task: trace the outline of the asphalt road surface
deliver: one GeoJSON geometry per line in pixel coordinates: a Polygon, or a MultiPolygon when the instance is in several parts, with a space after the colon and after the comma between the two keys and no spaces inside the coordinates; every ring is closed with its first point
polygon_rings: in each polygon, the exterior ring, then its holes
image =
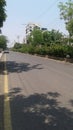
{"type": "Polygon", "coordinates": [[[8,119],[4,113],[3,115],[3,107],[6,111],[10,111],[9,120],[11,120],[11,128],[9,129],[16,130],[73,130],[73,64],[53,60],[41,57],[18,53],[19,52],[11,52],[8,54],[6,54],[6,62],[4,59],[4,55],[2,61],[0,64],[0,114],[1,125],[0,128],[2,130],[8,130],[4,127],[4,123],[3,122],[5,117],[8,121],[8,119]],[[8,83],[8,100],[4,100],[5,95],[4,91],[6,85],[7,88],[7,83],[4,84],[5,80],[3,80],[5,76],[4,67],[5,63],[6,64],[6,68],[8,81],[6,80],[8,83]],[[11,107],[3,105],[3,102],[9,102],[10,106],[11,107]]]}

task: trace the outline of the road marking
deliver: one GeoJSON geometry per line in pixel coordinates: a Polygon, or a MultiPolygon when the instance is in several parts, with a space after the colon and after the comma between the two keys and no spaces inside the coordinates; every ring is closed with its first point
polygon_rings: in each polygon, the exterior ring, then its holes
{"type": "Polygon", "coordinates": [[[10,105],[8,93],[8,78],[6,64],[6,54],[4,57],[5,66],[4,67],[4,95],[5,93],[4,100],[4,130],[12,130],[11,119],[10,105]]]}

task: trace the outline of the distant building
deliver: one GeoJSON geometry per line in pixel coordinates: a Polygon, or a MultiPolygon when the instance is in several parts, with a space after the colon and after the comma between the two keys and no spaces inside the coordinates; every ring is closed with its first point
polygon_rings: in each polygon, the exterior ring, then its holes
{"type": "Polygon", "coordinates": [[[28,25],[27,23],[26,30],[26,34],[28,35],[32,32],[34,28],[39,28],[40,30],[40,26],[38,24],[30,23],[28,25]]]}
{"type": "Polygon", "coordinates": [[[48,31],[46,30],[48,29],[43,27],[42,29],[39,24],[34,23],[30,23],[26,25],[26,31],[25,29],[26,33],[26,36],[24,40],[25,45],[26,44],[29,44],[28,39],[28,38],[33,30],[35,27],[35,29],[39,29],[43,31],[42,32],[48,31]]]}
{"type": "Polygon", "coordinates": [[[29,37],[31,32],[32,32],[34,28],[39,29],[40,29],[40,26],[37,24],[33,23],[29,23],[28,25],[27,23],[26,30],[26,37],[25,41],[27,45],[28,43],[28,37],[29,37]]]}

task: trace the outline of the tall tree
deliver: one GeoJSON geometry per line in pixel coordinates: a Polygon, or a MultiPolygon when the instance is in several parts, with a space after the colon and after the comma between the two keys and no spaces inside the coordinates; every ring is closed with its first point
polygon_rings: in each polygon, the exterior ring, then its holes
{"type": "Polygon", "coordinates": [[[46,41],[47,45],[50,45],[50,43],[54,43],[53,44],[57,43],[61,43],[62,37],[63,37],[62,33],[56,30],[52,29],[51,31],[47,31],[43,33],[43,39],[45,43],[46,41]]]}
{"type": "Polygon", "coordinates": [[[6,19],[6,14],[5,10],[6,2],[5,0],[0,0],[0,29],[3,25],[3,23],[6,19]]]}
{"type": "Polygon", "coordinates": [[[3,48],[3,50],[7,48],[7,43],[8,41],[6,36],[2,35],[0,37],[0,48],[3,48]]]}
{"type": "Polygon", "coordinates": [[[43,43],[43,38],[42,31],[39,29],[34,28],[34,29],[31,34],[32,42],[33,45],[36,46],[44,44],[43,43]]]}
{"type": "Polygon", "coordinates": [[[22,46],[21,44],[16,42],[14,45],[15,50],[16,49],[20,49],[22,46]]]}
{"type": "Polygon", "coordinates": [[[71,19],[70,22],[69,21],[66,27],[68,31],[69,31],[71,36],[73,35],[73,19],[71,19]]]}
{"type": "Polygon", "coordinates": [[[43,33],[43,40],[45,45],[50,45],[51,42],[50,31],[46,31],[44,32],[43,33]]]}
{"type": "Polygon", "coordinates": [[[67,31],[68,30],[70,38],[73,34],[73,1],[72,0],[68,0],[68,2],[64,3],[60,2],[59,6],[60,10],[60,15],[61,19],[64,19],[66,26],[67,31]]]}

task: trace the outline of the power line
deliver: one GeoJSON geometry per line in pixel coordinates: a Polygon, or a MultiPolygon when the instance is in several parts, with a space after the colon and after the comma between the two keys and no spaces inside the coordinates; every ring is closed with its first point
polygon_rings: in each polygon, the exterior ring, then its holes
{"type": "Polygon", "coordinates": [[[44,16],[48,11],[49,10],[51,10],[58,1],[59,0],[57,0],[53,2],[45,11],[38,16],[38,19],[44,16]]]}
{"type": "Polygon", "coordinates": [[[58,20],[58,16],[54,18],[46,25],[50,24],[54,24],[52,23],[56,21],[57,18],[58,20]]]}
{"type": "MultiPolygon", "coordinates": [[[[42,17],[47,13],[47,11],[52,9],[57,2],[59,2],[59,0],[57,0],[52,3],[51,4],[47,9],[48,10],[45,10],[41,15],[40,14],[38,18],[41,18],[42,17]]],[[[52,18],[54,19],[50,21],[47,25],[47,26],[51,24],[53,24],[54,20],[55,22],[56,20],[58,17],[58,16],[54,18],[52,18]]],[[[50,11],[48,12],[49,13],[50,13],[50,11]]]]}

